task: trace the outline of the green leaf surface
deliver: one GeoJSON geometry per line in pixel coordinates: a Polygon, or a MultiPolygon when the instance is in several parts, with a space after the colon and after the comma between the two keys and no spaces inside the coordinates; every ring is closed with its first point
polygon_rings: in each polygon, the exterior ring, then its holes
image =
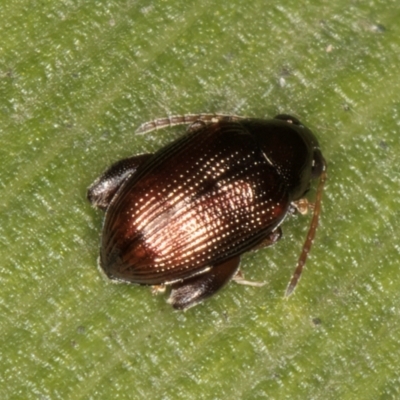
{"type": "Polygon", "coordinates": [[[229,2],[168,0],[108,1],[65,0],[56,2],[19,0],[0,3],[0,285],[0,399],[400,399],[400,278],[399,270],[400,94],[400,6],[397,0],[276,2],[235,0],[229,2]],[[174,128],[138,136],[133,133],[141,123],[161,116],[201,112],[222,112],[265,118],[281,113],[294,114],[316,133],[328,163],[329,180],[324,194],[322,220],[306,269],[295,294],[286,300],[283,295],[302,247],[310,217],[289,217],[283,225],[284,237],[275,247],[243,255],[242,266],[247,279],[268,282],[262,289],[231,284],[217,296],[185,313],[173,311],[163,296],[153,297],[147,287],[114,285],[103,279],[96,267],[102,216],[86,200],[86,188],[109,164],[128,155],[153,151],[180,135],[184,129],[174,128]]]}

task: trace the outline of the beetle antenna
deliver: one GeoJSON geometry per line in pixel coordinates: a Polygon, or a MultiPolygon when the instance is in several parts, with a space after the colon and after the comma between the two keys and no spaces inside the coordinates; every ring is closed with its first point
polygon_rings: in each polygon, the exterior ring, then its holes
{"type": "Polygon", "coordinates": [[[156,130],[162,129],[168,127],[172,127],[180,125],[189,125],[197,121],[201,121],[207,123],[215,123],[221,121],[227,121],[231,122],[240,120],[246,118],[239,116],[235,115],[221,114],[188,114],[184,115],[180,115],[161,118],[150,121],[144,123],[137,129],[135,133],[141,135],[156,130]]]}
{"type": "Polygon", "coordinates": [[[296,287],[299,281],[310,250],[315,236],[321,210],[321,203],[323,190],[327,177],[326,169],[327,169],[325,161],[324,160],[323,167],[318,186],[316,194],[315,206],[309,230],[305,241],[294,273],[286,290],[285,296],[287,297],[290,296],[296,287]]]}

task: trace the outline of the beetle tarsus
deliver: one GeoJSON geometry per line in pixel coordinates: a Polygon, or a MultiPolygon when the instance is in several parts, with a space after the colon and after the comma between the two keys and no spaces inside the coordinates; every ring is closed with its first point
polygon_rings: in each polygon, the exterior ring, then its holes
{"type": "Polygon", "coordinates": [[[162,285],[154,285],[151,287],[151,291],[152,295],[157,295],[165,293],[166,289],[166,285],[164,284],[160,284],[162,285]]]}
{"type": "Polygon", "coordinates": [[[261,249],[262,248],[270,247],[276,243],[281,239],[282,235],[282,230],[280,226],[273,231],[269,233],[269,235],[258,244],[251,249],[252,251],[261,249]]]}
{"type": "Polygon", "coordinates": [[[307,215],[309,211],[314,209],[314,204],[309,202],[307,198],[302,198],[298,200],[291,203],[291,205],[293,208],[293,214],[298,213],[300,213],[302,215],[307,215]]]}
{"type": "Polygon", "coordinates": [[[267,283],[265,282],[250,281],[245,279],[243,274],[240,269],[238,271],[234,277],[231,279],[234,281],[238,284],[245,285],[245,286],[260,287],[264,286],[267,283]]]}
{"type": "Polygon", "coordinates": [[[190,125],[197,122],[202,122],[205,124],[216,123],[220,121],[238,121],[245,118],[241,116],[224,114],[220,114],[190,114],[171,116],[157,119],[143,123],[136,131],[135,133],[141,135],[157,130],[163,129],[167,127],[172,127],[182,125],[190,125]]]}

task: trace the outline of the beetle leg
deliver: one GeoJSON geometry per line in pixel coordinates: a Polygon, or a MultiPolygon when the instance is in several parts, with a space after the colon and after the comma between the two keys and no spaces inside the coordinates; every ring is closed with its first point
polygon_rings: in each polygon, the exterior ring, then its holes
{"type": "Polygon", "coordinates": [[[187,131],[191,133],[203,128],[204,127],[206,126],[206,122],[199,120],[197,120],[188,126],[187,131]]]}
{"type": "Polygon", "coordinates": [[[250,281],[245,279],[243,274],[239,269],[236,274],[232,279],[234,281],[239,284],[256,287],[261,287],[265,285],[267,283],[265,282],[250,281]]]}
{"type": "Polygon", "coordinates": [[[309,202],[307,198],[302,198],[300,199],[292,202],[289,211],[293,214],[299,213],[302,215],[307,215],[309,211],[313,211],[316,204],[309,202]]]}
{"type": "MultiPolygon", "coordinates": [[[[282,230],[280,226],[273,231],[260,243],[250,250],[258,250],[258,249],[271,246],[281,239],[282,235],[282,230]]],[[[249,281],[245,279],[243,274],[239,269],[236,274],[232,279],[239,284],[251,286],[258,287],[264,286],[266,282],[249,281]]]]}
{"type": "Polygon", "coordinates": [[[282,231],[281,227],[278,227],[267,236],[262,242],[258,244],[250,250],[256,250],[274,245],[275,243],[281,239],[282,235],[282,231]]]}
{"type": "Polygon", "coordinates": [[[136,133],[141,135],[152,131],[180,125],[189,125],[198,121],[202,121],[206,124],[216,123],[220,121],[238,121],[246,118],[241,116],[224,114],[220,114],[193,114],[179,115],[156,119],[142,124],[136,131],[136,133]]]}
{"type": "Polygon", "coordinates": [[[213,295],[232,279],[239,269],[240,256],[237,256],[214,266],[206,272],[180,282],[172,284],[172,289],[168,301],[175,309],[186,309],[191,307],[213,295]]]}
{"type": "Polygon", "coordinates": [[[88,188],[87,197],[90,202],[93,206],[103,210],[107,208],[113,197],[125,179],[137,170],[138,166],[150,158],[153,154],[143,154],[141,155],[132,157],[121,160],[115,163],[109,168],[88,188]]]}
{"type": "Polygon", "coordinates": [[[151,287],[151,293],[154,295],[158,295],[164,293],[166,289],[166,286],[163,284],[159,285],[155,285],[151,287]]]}

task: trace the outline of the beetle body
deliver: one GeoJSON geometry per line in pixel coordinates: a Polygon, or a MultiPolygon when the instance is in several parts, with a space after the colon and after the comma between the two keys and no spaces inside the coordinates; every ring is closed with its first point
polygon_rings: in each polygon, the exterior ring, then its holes
{"type": "Polygon", "coordinates": [[[106,211],[101,242],[100,265],[109,278],[139,284],[157,286],[171,285],[169,301],[175,308],[186,309],[212,295],[238,274],[240,255],[253,249],[274,244],[281,236],[280,225],[297,200],[301,199],[309,189],[311,180],[319,177],[325,172],[325,163],[315,136],[294,118],[287,116],[279,116],[272,120],[242,119],[231,121],[222,119],[211,123],[195,122],[185,135],[153,154],[145,154],[120,161],[112,166],[89,188],[88,197],[92,204],[106,211]]]}

